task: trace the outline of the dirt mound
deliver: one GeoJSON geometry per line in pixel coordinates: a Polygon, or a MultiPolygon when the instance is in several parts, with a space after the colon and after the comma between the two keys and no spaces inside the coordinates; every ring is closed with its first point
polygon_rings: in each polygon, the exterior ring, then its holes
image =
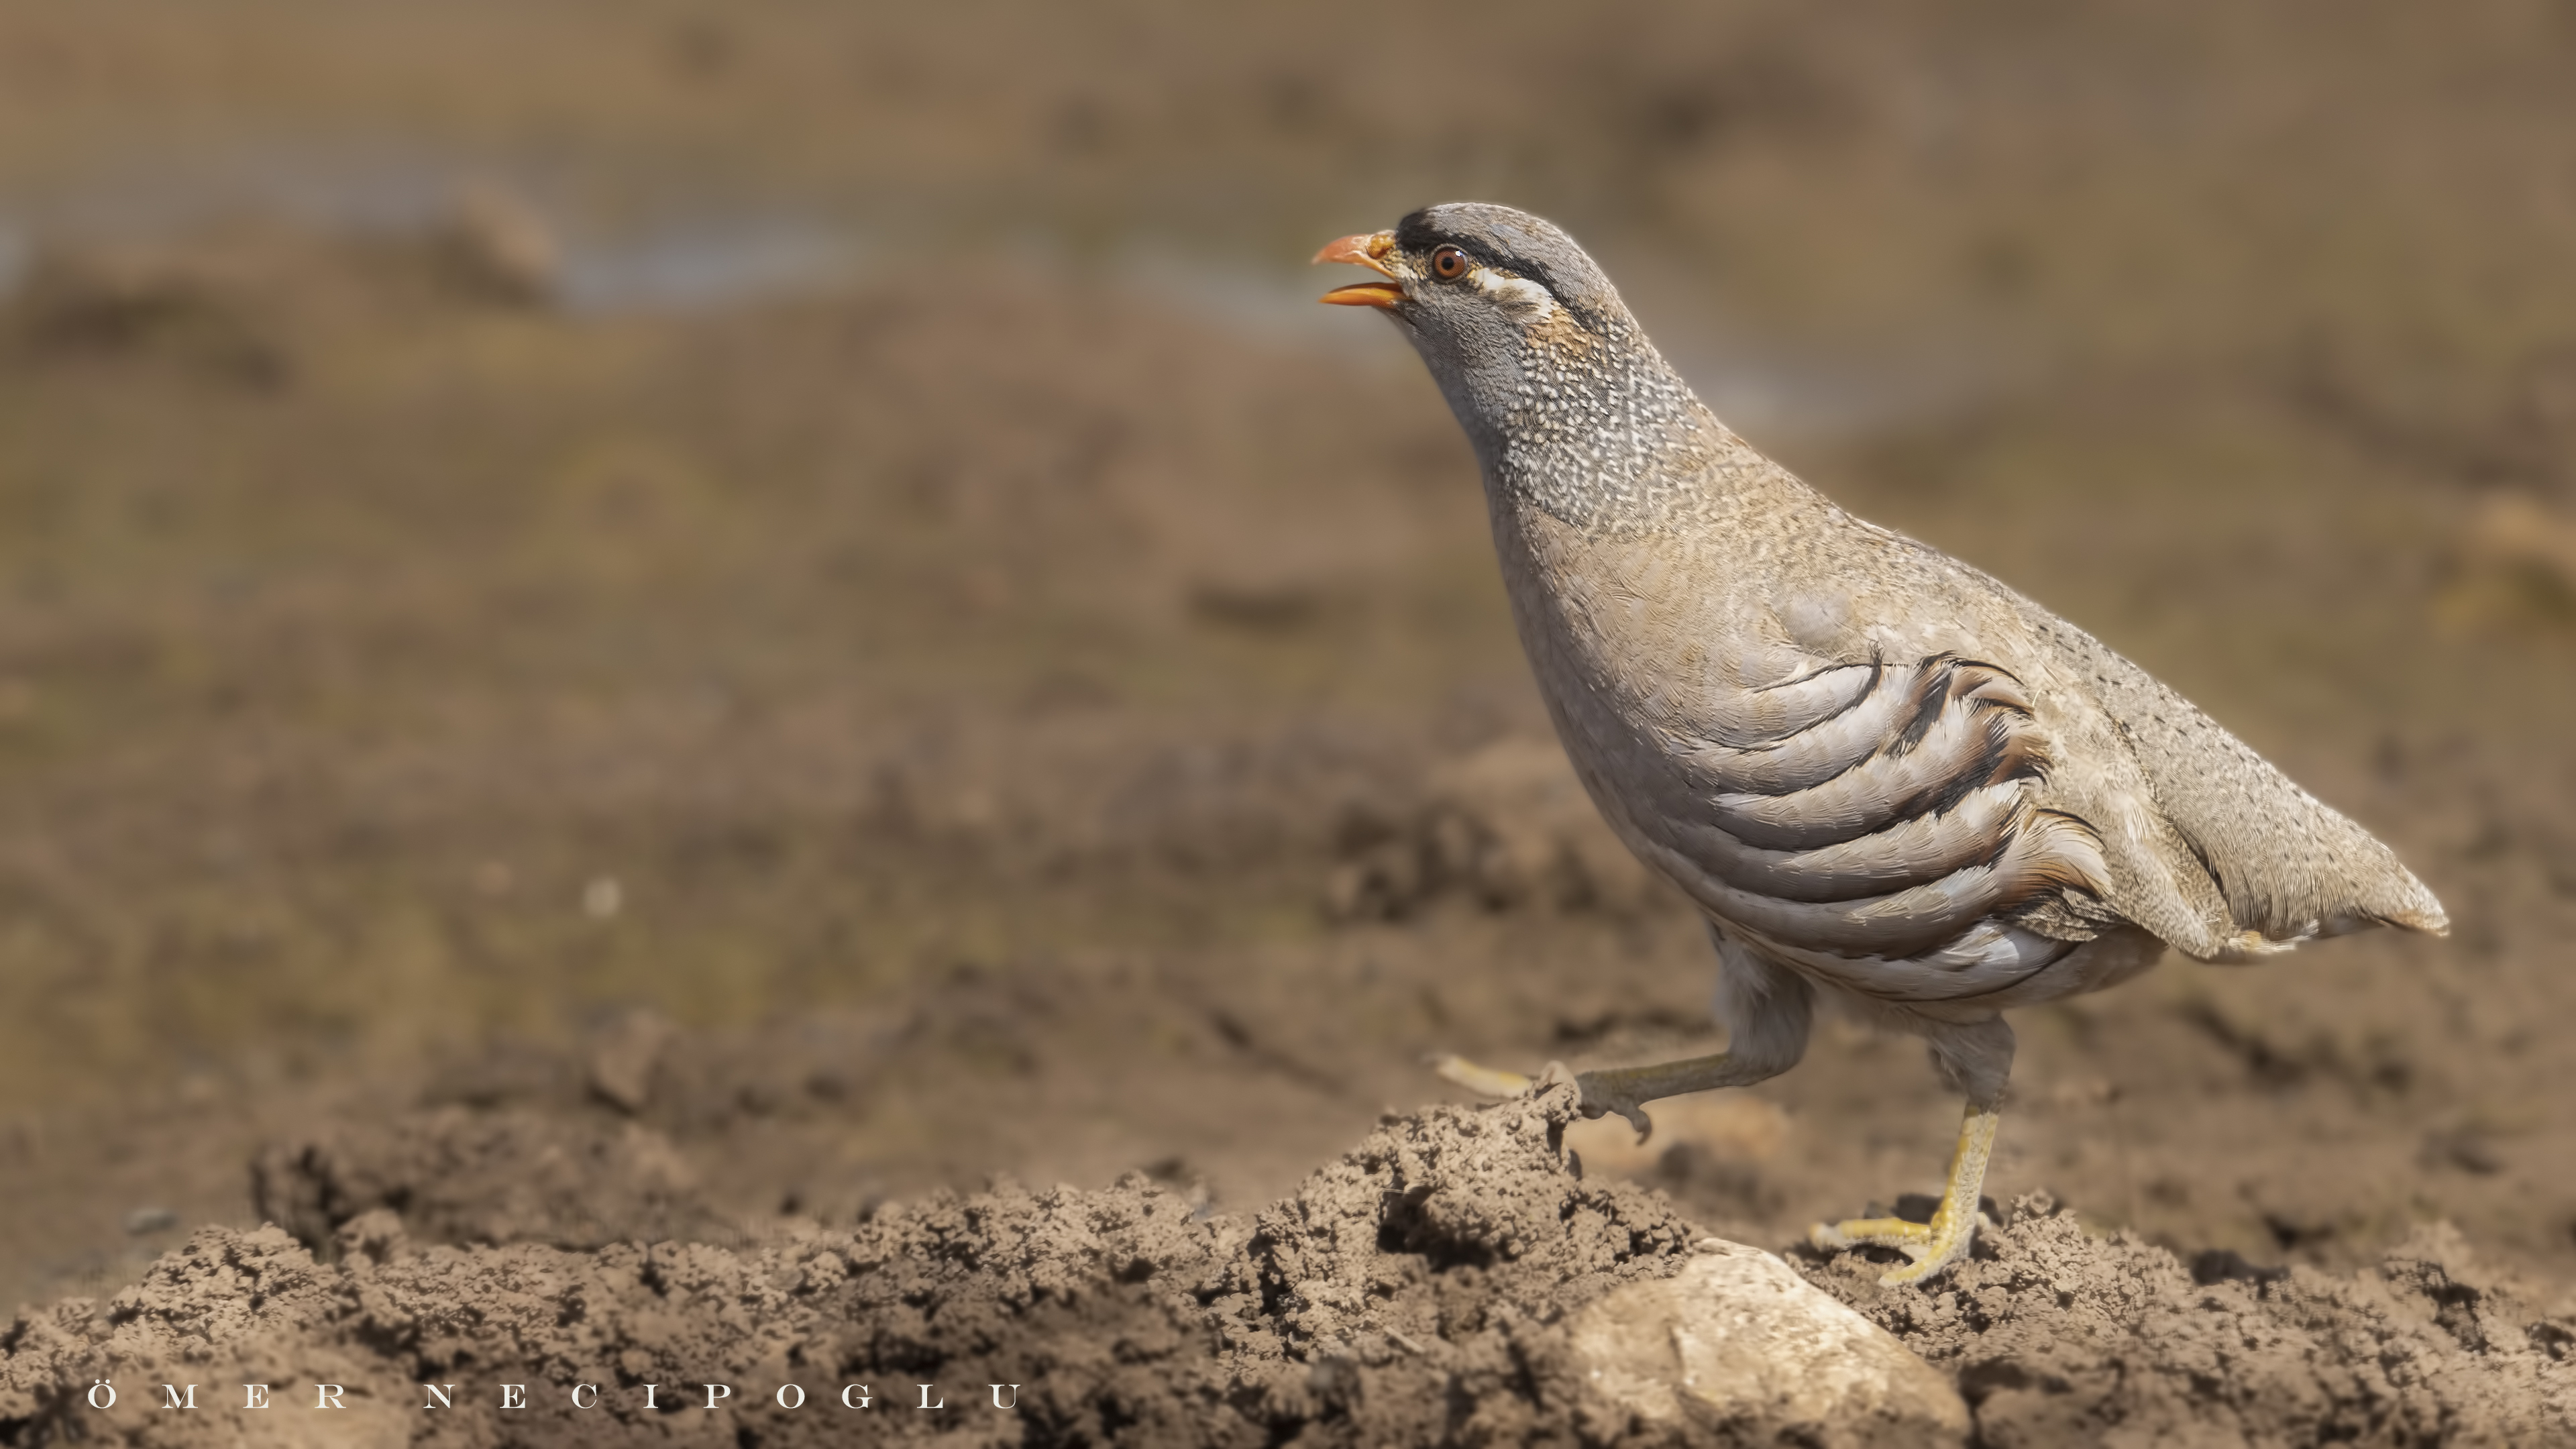
{"type": "Polygon", "coordinates": [[[2386,1444],[2565,1442],[2576,1429],[2576,1367],[2566,1363],[2576,1339],[2576,1301],[2544,1311],[2520,1284],[2480,1269],[2455,1231],[2443,1224],[2420,1228],[2373,1271],[2342,1278],[2302,1267],[2253,1269],[2232,1252],[2201,1253],[2191,1264],[2127,1234],[2093,1237],[2042,1194],[2017,1202],[2009,1227],[1981,1235],[1976,1256],[1933,1291],[1879,1289],[1874,1266],[1854,1255],[1811,1269],[1812,1279],[1879,1323],[1955,1378],[1974,1408],[1979,1443],[1997,1448],[2081,1443],[2386,1444]]]}
{"type": "MultiPolygon", "coordinates": [[[[698,1213],[659,1133],[639,1123],[587,1138],[526,1111],[425,1113],[378,1134],[328,1133],[263,1158],[264,1186],[300,1231],[203,1229],[124,1292],[24,1314],[0,1336],[0,1444],[472,1443],[841,1442],[851,1433],[1029,1443],[1395,1444],[1778,1442],[1780,1426],[1709,1415],[1641,1416],[1604,1397],[1593,1318],[1692,1265],[1703,1236],[1661,1193],[1593,1177],[1562,1146],[1573,1094],[1560,1087],[1531,1102],[1396,1115],[1287,1199],[1247,1217],[1221,1215],[1138,1174],[1102,1192],[1003,1186],[886,1208],[846,1228],[800,1222],[757,1243],[624,1242],[567,1250],[617,1213],[698,1213]],[[423,1236],[489,1240],[478,1247],[418,1246],[397,1209],[420,1215],[423,1236]],[[199,1395],[195,1410],[172,1409],[164,1383],[199,1395]],[[584,1162],[610,1187],[573,1191],[584,1162]],[[422,1408],[432,1384],[454,1404],[422,1408]]],[[[1805,1259],[1806,1275],[1920,1352],[1974,1405],[1978,1444],[2197,1440],[2258,1443],[2531,1441],[2576,1430],[2576,1321],[2476,1268],[2448,1228],[2422,1231],[2372,1275],[2253,1269],[2221,1252],[2190,1265],[2124,1235],[2098,1239],[2034,1196],[1938,1291],[1880,1290],[1865,1258],[1805,1259]]]]}
{"type": "MultiPolygon", "coordinates": [[[[615,1442],[701,1435],[767,1444],[840,1441],[859,1425],[911,1435],[1024,1436],[1033,1442],[1268,1443],[1311,1432],[1318,1443],[1517,1442],[1578,1437],[1564,1319],[1622,1283],[1675,1272],[1699,1234],[1657,1194],[1568,1172],[1559,1141],[1571,1100],[1561,1091],[1545,1103],[1394,1118],[1289,1199],[1245,1219],[1203,1216],[1188,1199],[1137,1175],[1104,1192],[996,1190],[886,1210],[846,1231],[810,1228],[750,1251],[677,1243],[575,1252],[537,1245],[414,1250],[394,1213],[380,1207],[341,1222],[326,1266],[285,1230],[203,1231],[106,1304],[77,1299],[20,1319],[0,1342],[0,1442],[235,1443],[296,1428],[324,1382],[343,1388],[329,1432],[428,1443],[490,1443],[497,1422],[511,1443],[615,1442]],[[222,1405],[178,1414],[156,1404],[161,1382],[202,1384],[222,1405]],[[459,1413],[421,1415],[422,1383],[458,1383],[459,1413]],[[88,1408],[82,1395],[103,1378],[117,1385],[122,1408],[88,1408]],[[1019,1385],[1011,1420],[984,1402],[995,1382],[1019,1385]],[[851,1385],[876,1404],[865,1421],[833,1402],[851,1385]],[[243,1382],[266,1383],[274,1408],[240,1409],[243,1382]],[[731,1413],[706,1414],[707,1383],[731,1387],[731,1413]],[[525,1384],[528,1408],[498,1410],[505,1383],[525,1384]],[[573,1389],[597,1384],[595,1407],[574,1407],[573,1389]],[[922,1414],[919,1384],[950,1409],[922,1414]]],[[[298,1153],[290,1179],[345,1184],[358,1174],[313,1170],[298,1153]]],[[[1618,1425],[1591,1425],[1581,1438],[1617,1437],[1618,1425]]]]}

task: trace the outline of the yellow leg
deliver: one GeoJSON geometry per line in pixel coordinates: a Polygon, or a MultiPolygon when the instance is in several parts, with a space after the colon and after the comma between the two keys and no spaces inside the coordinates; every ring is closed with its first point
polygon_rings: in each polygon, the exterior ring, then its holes
{"type": "Polygon", "coordinates": [[[1856,1219],[1810,1229],[1810,1241],[1819,1248],[1842,1248],[1860,1245],[1889,1246],[1904,1252],[1913,1261],[1882,1276],[1881,1283],[1890,1287],[1927,1280],[1967,1254],[1981,1216],[1979,1202],[2000,1118],[1996,1107],[1970,1102],[1966,1111],[1945,1192],[1928,1225],[1892,1218],[1856,1219]]]}

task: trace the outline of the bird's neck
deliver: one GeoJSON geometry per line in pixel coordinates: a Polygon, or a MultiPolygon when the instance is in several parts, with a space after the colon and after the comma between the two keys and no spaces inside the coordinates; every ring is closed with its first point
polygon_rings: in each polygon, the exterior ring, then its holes
{"type": "Polygon", "coordinates": [[[1495,503],[1536,509],[1590,532],[1655,526],[1677,510],[1697,504],[1728,453],[1741,447],[1638,330],[1627,333],[1580,347],[1530,347],[1518,359],[1517,377],[1489,403],[1490,426],[1476,444],[1495,503]]]}

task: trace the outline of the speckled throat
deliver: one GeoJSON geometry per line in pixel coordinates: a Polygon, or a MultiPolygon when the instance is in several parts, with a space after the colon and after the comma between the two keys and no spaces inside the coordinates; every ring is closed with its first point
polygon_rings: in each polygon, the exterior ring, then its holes
{"type": "Polygon", "coordinates": [[[1595,534],[1648,528],[1723,483],[1711,470],[1731,452],[1751,452],[1719,423],[1634,323],[1622,315],[1598,333],[1561,314],[1518,355],[1520,382],[1512,396],[1496,400],[1498,416],[1487,421],[1501,444],[1500,456],[1489,461],[1487,483],[1505,496],[1595,534]]]}

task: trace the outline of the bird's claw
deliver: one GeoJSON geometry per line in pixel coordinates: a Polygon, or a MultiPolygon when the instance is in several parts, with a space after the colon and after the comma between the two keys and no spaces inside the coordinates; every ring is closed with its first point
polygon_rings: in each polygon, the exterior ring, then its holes
{"type": "Polygon", "coordinates": [[[1580,1110],[1588,1120],[1614,1114],[1623,1117],[1637,1132],[1637,1145],[1643,1146],[1652,1137],[1653,1123],[1640,1102],[1628,1094],[1606,1085],[1598,1073],[1585,1073],[1573,1079],[1581,1094],[1580,1110]]]}

